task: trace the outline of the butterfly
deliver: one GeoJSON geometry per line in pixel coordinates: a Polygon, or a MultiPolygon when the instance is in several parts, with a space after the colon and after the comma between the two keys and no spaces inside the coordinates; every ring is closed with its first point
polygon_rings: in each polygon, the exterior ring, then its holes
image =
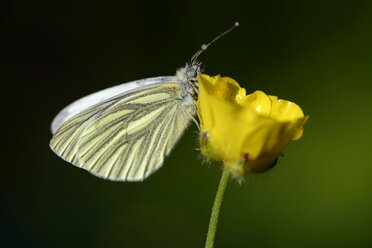
{"type": "Polygon", "coordinates": [[[52,121],[51,128],[53,136],[50,142],[50,148],[59,156],[68,162],[86,170],[99,177],[115,181],[140,181],[146,178],[161,167],[165,158],[170,152],[192,120],[198,125],[194,117],[197,112],[196,102],[198,97],[198,84],[197,77],[203,70],[202,64],[197,59],[199,55],[209,47],[212,43],[238,26],[238,22],[232,27],[201,48],[184,67],[178,70],[174,76],[166,76],[147,78],[126,83],[102,90],[82,98],[72,103],[60,111],[52,121]]]}

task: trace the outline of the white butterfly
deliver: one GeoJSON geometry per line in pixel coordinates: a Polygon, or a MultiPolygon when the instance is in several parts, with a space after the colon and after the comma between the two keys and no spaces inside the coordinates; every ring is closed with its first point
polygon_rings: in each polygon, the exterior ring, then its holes
{"type": "Polygon", "coordinates": [[[136,181],[143,180],[159,168],[178,140],[197,112],[196,103],[198,95],[198,86],[197,75],[202,72],[201,64],[197,60],[198,56],[213,42],[239,25],[237,23],[232,27],[220,35],[199,50],[185,67],[178,70],[175,76],[166,76],[143,79],[119,85],[91,94],[76,101],[64,108],[54,119],[51,126],[53,136],[50,142],[51,149],[59,156],[65,160],[92,173],[97,176],[116,181],[136,181]]]}

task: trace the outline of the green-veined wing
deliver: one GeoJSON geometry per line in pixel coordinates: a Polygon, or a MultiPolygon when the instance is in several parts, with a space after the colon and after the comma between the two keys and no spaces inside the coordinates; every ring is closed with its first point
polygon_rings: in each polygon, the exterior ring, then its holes
{"type": "Polygon", "coordinates": [[[135,181],[144,179],[161,166],[165,157],[169,153],[188,125],[194,112],[193,101],[179,82],[158,82],[155,80],[138,87],[127,88],[121,93],[109,98],[113,91],[90,98],[89,96],[72,106],[74,110],[57,116],[54,122],[55,133],[50,143],[52,150],[65,160],[77,166],[85,169],[98,176],[112,180],[135,181]],[[102,95],[100,103],[94,105],[86,103],[102,95]],[[67,121],[66,115],[70,115],[67,121]]]}

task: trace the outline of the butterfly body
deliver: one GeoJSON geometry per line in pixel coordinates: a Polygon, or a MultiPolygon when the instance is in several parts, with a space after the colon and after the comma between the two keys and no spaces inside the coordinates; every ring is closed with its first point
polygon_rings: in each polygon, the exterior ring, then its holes
{"type": "Polygon", "coordinates": [[[143,79],[112,87],[89,95],[78,100],[64,108],[54,119],[51,126],[53,136],[50,143],[50,147],[54,152],[65,160],[92,173],[97,176],[116,181],[134,181],[143,180],[159,168],[193,118],[196,111],[196,100],[198,95],[197,74],[201,73],[200,63],[195,62],[177,71],[176,75],[143,79]]]}

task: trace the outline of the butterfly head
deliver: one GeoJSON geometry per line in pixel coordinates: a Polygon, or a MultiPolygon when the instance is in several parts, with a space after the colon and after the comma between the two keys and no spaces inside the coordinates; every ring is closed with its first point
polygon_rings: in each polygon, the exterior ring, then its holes
{"type": "Polygon", "coordinates": [[[204,65],[200,62],[197,60],[200,54],[201,55],[206,49],[207,51],[208,47],[220,38],[227,34],[240,25],[237,21],[234,25],[208,43],[207,44],[203,44],[199,50],[195,53],[189,62],[190,63],[187,63],[185,67],[178,70],[176,74],[176,77],[180,80],[186,84],[187,93],[190,94],[195,101],[197,100],[199,94],[198,77],[197,79],[198,74],[199,74],[203,73],[204,69],[204,65]]]}
{"type": "Polygon", "coordinates": [[[204,64],[198,61],[195,61],[189,64],[187,63],[185,67],[185,75],[188,80],[190,80],[197,79],[197,75],[203,73],[204,69],[204,64]]]}

